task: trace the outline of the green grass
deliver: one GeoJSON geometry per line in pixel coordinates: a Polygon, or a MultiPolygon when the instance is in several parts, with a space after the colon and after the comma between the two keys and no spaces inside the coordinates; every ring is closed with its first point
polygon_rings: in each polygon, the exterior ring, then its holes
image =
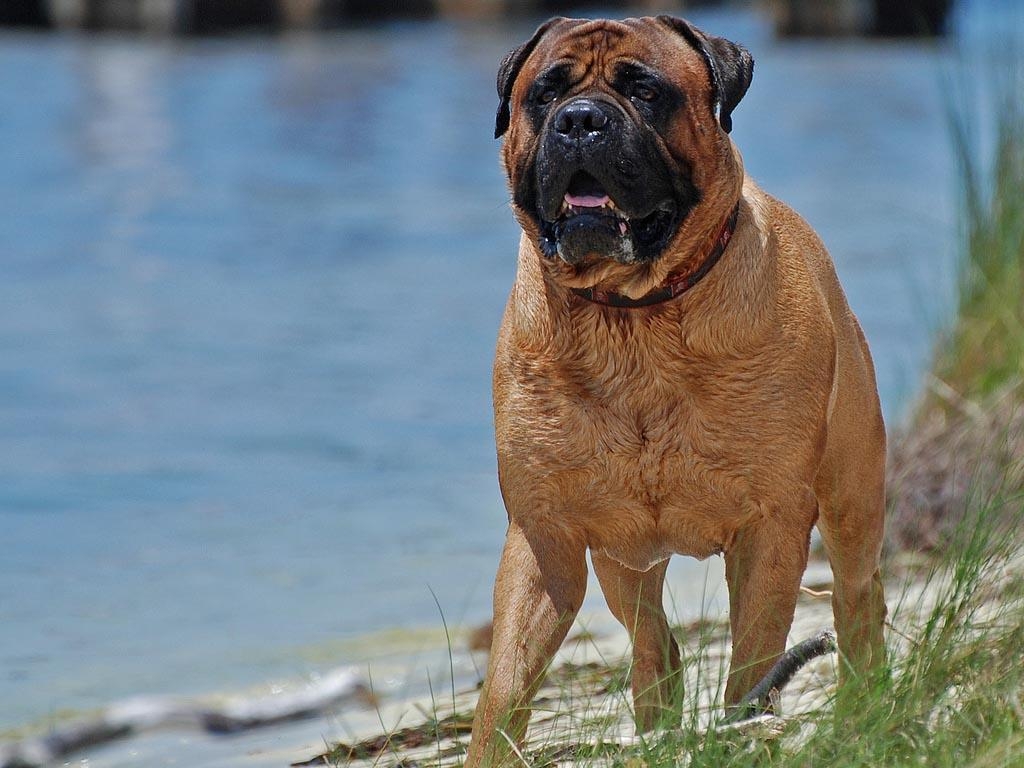
{"type": "MultiPolygon", "coordinates": [[[[888,550],[940,548],[970,505],[967,494],[990,499],[998,491],[1005,502],[991,512],[1009,522],[1019,521],[1024,490],[1024,98],[1024,43],[996,30],[986,41],[986,50],[979,55],[961,54],[956,77],[946,78],[948,117],[959,174],[959,216],[961,247],[955,319],[946,333],[940,335],[934,356],[930,384],[907,426],[890,439],[888,550]]],[[[1005,26],[1020,29],[1024,16],[1011,12],[1005,26]]]]}
{"type": "Polygon", "coordinates": [[[956,89],[960,103],[949,107],[961,184],[960,217],[964,252],[958,284],[958,311],[953,329],[937,352],[936,375],[966,399],[983,399],[1009,384],[1019,383],[1024,374],[1024,99],[1024,54],[1009,46],[972,73],[964,75],[964,82],[956,89]],[[986,123],[994,119],[994,130],[986,123]]]}

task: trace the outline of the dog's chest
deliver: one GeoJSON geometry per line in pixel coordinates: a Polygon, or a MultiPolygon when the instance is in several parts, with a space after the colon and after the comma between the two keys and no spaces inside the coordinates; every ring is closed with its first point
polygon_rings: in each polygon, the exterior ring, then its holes
{"type": "MultiPolygon", "coordinates": [[[[711,447],[708,443],[709,436],[692,399],[679,392],[666,397],[663,393],[647,398],[611,398],[579,403],[569,410],[569,422],[576,425],[576,435],[586,435],[585,445],[591,448],[587,463],[594,471],[604,495],[626,496],[655,510],[662,508],[667,496],[681,492],[679,480],[697,468],[700,459],[711,447]]],[[[571,435],[563,434],[563,438],[572,439],[571,435]]]]}
{"type": "Polygon", "coordinates": [[[506,414],[514,435],[528,442],[509,446],[516,453],[528,451],[544,461],[550,471],[591,469],[601,465],[623,479],[637,495],[646,498],[656,494],[667,464],[692,453],[695,446],[701,443],[705,432],[695,399],[678,381],[643,370],[614,371],[611,375],[612,382],[598,380],[599,376],[556,365],[539,365],[531,361],[519,366],[507,399],[495,401],[500,420],[506,414]]]}
{"type": "Polygon", "coordinates": [[[812,438],[792,420],[795,413],[808,412],[779,383],[779,371],[752,359],[731,370],[693,372],[681,365],[622,370],[606,385],[566,371],[532,369],[529,379],[519,379],[510,397],[499,406],[499,456],[512,456],[516,483],[506,497],[521,496],[520,515],[544,508],[585,528],[590,545],[639,570],[673,553],[704,557],[726,549],[739,528],[772,503],[770,490],[792,486],[792,464],[812,438]]]}
{"type": "Polygon", "coordinates": [[[695,503],[736,482],[738,477],[747,473],[734,471],[739,466],[749,467],[752,459],[747,447],[727,437],[736,432],[732,420],[709,408],[683,386],[674,391],[654,390],[646,397],[617,397],[578,406],[576,417],[568,420],[578,425],[578,434],[585,434],[591,451],[587,461],[600,492],[609,498],[640,503],[655,514],[679,505],[693,507],[695,503]]]}
{"type": "Polygon", "coordinates": [[[660,391],[650,400],[612,398],[599,405],[581,406],[576,437],[585,435],[590,451],[583,474],[587,491],[578,499],[583,503],[568,505],[590,531],[591,543],[625,564],[641,569],[675,552],[704,557],[726,549],[739,525],[758,511],[754,478],[764,473],[757,452],[766,448],[737,435],[737,423],[724,412],[712,407],[681,386],[673,392],[660,391]],[[628,528],[628,536],[618,533],[628,528]]]}

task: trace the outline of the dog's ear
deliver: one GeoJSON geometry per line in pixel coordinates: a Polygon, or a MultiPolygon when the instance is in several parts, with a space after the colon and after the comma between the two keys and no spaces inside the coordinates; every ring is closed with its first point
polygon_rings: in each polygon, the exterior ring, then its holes
{"type": "Polygon", "coordinates": [[[713,108],[718,105],[720,125],[727,134],[732,128],[731,113],[745,94],[752,80],[754,59],[747,49],[724,38],[707,35],[684,19],[666,15],[657,18],[685,38],[703,57],[708,67],[713,87],[713,108]]]}
{"type": "Polygon", "coordinates": [[[497,78],[497,90],[499,97],[499,104],[496,117],[494,139],[499,138],[505,133],[509,125],[511,116],[510,111],[511,92],[516,78],[524,63],[548,30],[563,18],[552,18],[540,26],[529,40],[509,52],[504,58],[499,66],[497,78]]]}

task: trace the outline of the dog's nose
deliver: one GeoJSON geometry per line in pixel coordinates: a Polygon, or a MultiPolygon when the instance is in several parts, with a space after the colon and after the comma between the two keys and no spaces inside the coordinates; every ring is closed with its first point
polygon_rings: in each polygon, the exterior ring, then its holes
{"type": "Polygon", "coordinates": [[[597,103],[588,99],[577,99],[565,105],[555,117],[554,126],[556,132],[561,135],[574,140],[579,140],[593,137],[603,131],[609,122],[608,117],[597,103]]]}

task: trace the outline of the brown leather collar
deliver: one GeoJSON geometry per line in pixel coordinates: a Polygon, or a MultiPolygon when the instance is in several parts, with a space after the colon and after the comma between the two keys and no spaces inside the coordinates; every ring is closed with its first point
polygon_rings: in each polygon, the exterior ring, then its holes
{"type": "Polygon", "coordinates": [[[738,202],[724,223],[709,253],[701,264],[694,270],[670,276],[661,286],[636,299],[632,299],[622,294],[590,288],[572,288],[573,293],[587,301],[597,304],[625,308],[640,308],[662,303],[678,296],[691,288],[705,276],[722,256],[734,232],[739,212],[738,202]]]}

